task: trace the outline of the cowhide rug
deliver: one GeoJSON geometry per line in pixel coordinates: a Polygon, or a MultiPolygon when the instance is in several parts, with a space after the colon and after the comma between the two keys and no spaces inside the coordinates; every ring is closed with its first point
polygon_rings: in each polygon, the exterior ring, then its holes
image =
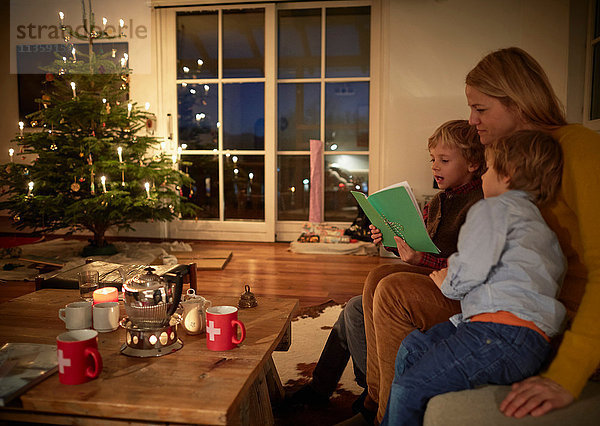
{"type": "MultiPolygon", "coordinates": [[[[342,305],[336,304],[333,300],[321,305],[302,309],[292,323],[292,344],[287,352],[273,352],[273,358],[286,392],[293,392],[308,383],[333,325],[341,312],[342,305]]],[[[286,410],[275,410],[276,424],[281,426],[304,425],[318,426],[333,425],[352,416],[351,405],[358,397],[362,393],[362,389],[355,383],[351,359],[343,374],[337,389],[332,396],[328,405],[322,408],[302,408],[294,411],[286,410]]]]}

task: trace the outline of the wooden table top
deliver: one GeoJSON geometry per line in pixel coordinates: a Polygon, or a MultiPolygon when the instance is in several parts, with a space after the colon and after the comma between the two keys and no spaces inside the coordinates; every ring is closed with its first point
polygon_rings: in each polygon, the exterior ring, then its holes
{"type": "MultiPolygon", "coordinates": [[[[99,333],[98,344],[104,366],[99,378],[80,385],[61,385],[57,373],[20,396],[22,407],[17,409],[38,413],[43,412],[74,416],[88,416],[112,419],[160,422],[215,424],[228,424],[228,419],[239,406],[240,400],[256,378],[281,339],[298,304],[296,299],[260,297],[258,307],[239,311],[239,319],[246,325],[247,337],[240,346],[230,351],[214,352],[206,349],[205,334],[189,336],[178,326],[178,336],[184,343],[184,347],[175,353],[155,358],[134,358],[122,355],[119,350],[125,341],[125,330],[121,328],[111,333],[99,333]]],[[[56,344],[56,336],[65,331],[64,323],[58,318],[58,310],[69,302],[79,300],[78,290],[44,289],[0,304],[0,344],[11,342],[22,342],[56,344]]],[[[211,296],[212,305],[236,305],[237,299],[230,296],[211,296]]],[[[120,301],[122,317],[125,308],[120,301]]]]}

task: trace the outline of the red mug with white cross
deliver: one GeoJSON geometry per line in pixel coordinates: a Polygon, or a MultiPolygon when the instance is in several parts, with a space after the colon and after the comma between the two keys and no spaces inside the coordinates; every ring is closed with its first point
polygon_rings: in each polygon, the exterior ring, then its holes
{"type": "Polygon", "coordinates": [[[98,347],[97,340],[98,332],[94,330],[85,329],[83,330],[76,330],[63,333],[57,336],[57,356],[59,371],[59,380],[61,384],[74,385],[84,383],[97,377],[101,373],[103,365],[101,356],[98,351],[98,347]]]}
{"type": "Polygon", "coordinates": [[[238,320],[238,309],[233,306],[215,306],[206,309],[206,335],[207,347],[209,350],[218,351],[233,349],[245,339],[246,332],[244,324],[238,320]],[[240,332],[240,338],[236,337],[238,328],[240,332]]]}

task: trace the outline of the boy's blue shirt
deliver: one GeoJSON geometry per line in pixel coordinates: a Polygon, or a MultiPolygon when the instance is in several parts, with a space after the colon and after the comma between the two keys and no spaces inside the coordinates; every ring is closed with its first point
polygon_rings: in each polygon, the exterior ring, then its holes
{"type": "Polygon", "coordinates": [[[560,333],[566,312],[564,306],[556,300],[561,285],[566,263],[556,236],[546,224],[528,193],[518,190],[511,190],[501,195],[481,200],[471,207],[459,234],[458,251],[449,258],[448,274],[441,287],[442,292],[449,298],[461,301],[462,313],[449,318],[456,325],[477,314],[508,311],[522,319],[533,322],[550,337],[560,333]]]}

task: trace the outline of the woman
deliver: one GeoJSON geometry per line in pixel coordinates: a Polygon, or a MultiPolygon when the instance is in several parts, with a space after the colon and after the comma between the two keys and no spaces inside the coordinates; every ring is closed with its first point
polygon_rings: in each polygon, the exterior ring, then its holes
{"type": "MultiPolygon", "coordinates": [[[[483,145],[519,130],[532,129],[546,131],[559,141],[563,150],[565,163],[562,180],[562,188],[556,203],[543,211],[546,221],[557,235],[569,264],[562,290],[559,298],[567,308],[570,321],[556,356],[542,376],[532,377],[515,385],[499,408],[508,416],[541,415],[553,409],[566,406],[576,398],[600,362],[600,267],[600,228],[595,217],[600,209],[598,193],[600,177],[594,170],[600,162],[600,135],[579,125],[568,125],[559,102],[543,69],[529,54],[518,48],[507,48],[490,53],[467,75],[465,92],[470,109],[470,124],[476,127],[483,145]]],[[[363,304],[367,345],[367,380],[370,395],[364,403],[367,410],[378,405],[377,420],[382,420],[394,371],[395,356],[402,339],[413,329],[425,330],[457,313],[457,307],[449,302],[428,278],[417,274],[387,273],[380,266],[369,275],[363,291],[363,304]]]]}

